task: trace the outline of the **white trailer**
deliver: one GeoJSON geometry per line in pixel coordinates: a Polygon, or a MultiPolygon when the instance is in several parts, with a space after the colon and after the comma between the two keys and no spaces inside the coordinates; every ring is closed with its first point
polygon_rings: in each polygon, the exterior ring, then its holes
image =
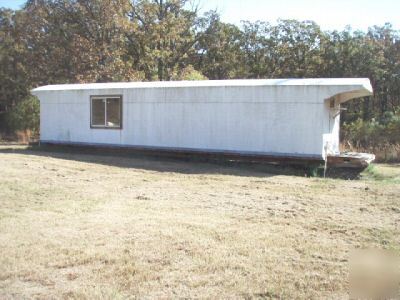
{"type": "Polygon", "coordinates": [[[33,89],[32,93],[40,99],[40,139],[42,143],[127,147],[158,150],[237,154],[244,155],[259,155],[273,157],[289,157],[322,160],[329,155],[339,155],[339,132],[340,104],[354,98],[372,95],[372,89],[369,79],[352,79],[288,79],[155,82],[137,82],[49,85],[33,89]]]}

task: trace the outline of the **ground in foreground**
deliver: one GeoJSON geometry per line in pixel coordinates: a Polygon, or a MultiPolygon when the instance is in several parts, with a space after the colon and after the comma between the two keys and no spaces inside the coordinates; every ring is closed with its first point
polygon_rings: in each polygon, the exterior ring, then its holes
{"type": "Polygon", "coordinates": [[[130,296],[150,298],[200,297],[287,298],[346,298],[348,289],[348,262],[350,250],[357,248],[389,248],[399,252],[400,232],[400,165],[378,165],[370,170],[364,179],[353,181],[275,175],[247,168],[144,158],[103,156],[71,153],[33,151],[22,148],[2,146],[0,152],[0,298],[125,298],[130,296]]]}

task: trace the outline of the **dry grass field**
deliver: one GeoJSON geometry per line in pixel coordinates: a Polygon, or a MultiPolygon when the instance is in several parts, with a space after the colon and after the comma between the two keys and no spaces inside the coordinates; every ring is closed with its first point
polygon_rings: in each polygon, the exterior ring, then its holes
{"type": "Polygon", "coordinates": [[[2,145],[0,149],[0,298],[122,299],[129,298],[223,298],[346,299],[348,294],[349,253],[355,248],[385,248],[400,252],[400,165],[376,165],[360,180],[324,179],[272,174],[257,168],[127,156],[105,156],[74,153],[31,150],[22,147],[2,145]]]}

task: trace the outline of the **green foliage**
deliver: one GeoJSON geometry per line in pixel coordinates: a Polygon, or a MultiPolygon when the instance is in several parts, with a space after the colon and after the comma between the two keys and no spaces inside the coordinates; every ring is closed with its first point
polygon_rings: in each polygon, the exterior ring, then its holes
{"type": "Polygon", "coordinates": [[[177,69],[182,69],[191,64],[190,58],[194,56],[195,50],[195,46],[203,36],[206,29],[209,25],[209,18],[200,18],[197,14],[197,8],[191,10],[185,9],[186,0],[132,0],[128,15],[130,19],[129,30],[125,33],[128,40],[127,48],[134,67],[138,70],[143,72],[146,80],[173,80],[177,69]]]}
{"type": "Polygon", "coordinates": [[[12,129],[17,130],[31,130],[36,135],[39,131],[39,120],[40,108],[39,101],[36,97],[30,96],[23,100],[18,103],[11,111],[8,115],[8,122],[12,129]]]}
{"type": "Polygon", "coordinates": [[[29,83],[26,66],[24,62],[24,55],[26,54],[26,50],[21,41],[21,28],[17,25],[21,19],[21,13],[10,10],[4,10],[0,9],[0,113],[6,112],[14,106],[19,101],[28,95],[29,83]]]}
{"type": "Polygon", "coordinates": [[[353,122],[344,124],[342,129],[343,139],[351,143],[357,147],[376,147],[389,144],[400,144],[400,113],[386,112],[380,120],[372,119],[368,121],[365,121],[360,118],[353,122]]]}
{"type": "Polygon", "coordinates": [[[207,17],[210,18],[210,24],[209,26],[196,45],[197,54],[194,58],[197,68],[210,79],[226,79],[247,77],[245,66],[243,48],[243,34],[237,26],[229,24],[223,23],[219,20],[219,16],[214,13],[210,13],[207,17]]]}
{"type": "Polygon", "coordinates": [[[209,79],[200,72],[196,70],[195,70],[193,66],[189,65],[189,66],[181,70],[179,76],[177,76],[176,80],[186,80],[190,81],[201,80],[205,80],[209,79]]]}
{"type": "Polygon", "coordinates": [[[371,164],[363,171],[362,176],[365,179],[371,179],[377,182],[384,183],[400,183],[400,174],[389,167],[387,166],[382,166],[378,167],[373,164],[371,164]]]}

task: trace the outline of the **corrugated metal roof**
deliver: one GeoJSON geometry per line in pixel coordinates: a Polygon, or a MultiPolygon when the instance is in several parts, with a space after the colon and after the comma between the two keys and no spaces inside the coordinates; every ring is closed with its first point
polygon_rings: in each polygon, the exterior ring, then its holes
{"type": "Polygon", "coordinates": [[[51,91],[76,90],[107,89],[120,89],[143,88],[170,88],[193,87],[219,87],[242,86],[357,86],[362,89],[369,90],[372,94],[372,88],[368,78],[316,78],[314,79],[256,79],[234,80],[214,80],[192,81],[166,81],[144,82],[123,82],[101,83],[75,84],[48,85],[39,87],[32,90],[32,92],[51,91]]]}

